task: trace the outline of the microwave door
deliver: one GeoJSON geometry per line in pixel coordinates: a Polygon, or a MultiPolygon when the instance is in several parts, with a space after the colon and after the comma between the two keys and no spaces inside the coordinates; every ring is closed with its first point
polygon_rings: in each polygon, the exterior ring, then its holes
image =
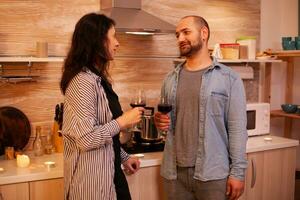
{"type": "Polygon", "coordinates": [[[256,110],[247,110],[247,131],[249,136],[251,135],[255,135],[256,123],[257,125],[256,120],[257,120],[256,115],[256,110]]]}

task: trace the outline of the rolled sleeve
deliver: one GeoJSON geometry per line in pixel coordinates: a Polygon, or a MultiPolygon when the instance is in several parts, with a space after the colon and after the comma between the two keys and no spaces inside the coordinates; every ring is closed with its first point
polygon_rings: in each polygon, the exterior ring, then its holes
{"type": "Polygon", "coordinates": [[[121,146],[120,150],[121,149],[120,153],[121,157],[121,163],[125,162],[126,161],[131,157],[129,155],[121,146]]]}

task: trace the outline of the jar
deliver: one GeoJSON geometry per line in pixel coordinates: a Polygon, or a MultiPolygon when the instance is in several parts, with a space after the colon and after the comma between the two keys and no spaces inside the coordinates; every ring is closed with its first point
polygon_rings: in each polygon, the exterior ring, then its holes
{"type": "Polygon", "coordinates": [[[236,42],[243,46],[247,46],[248,59],[256,59],[256,37],[252,36],[249,36],[245,37],[241,37],[236,40],[236,42]]]}

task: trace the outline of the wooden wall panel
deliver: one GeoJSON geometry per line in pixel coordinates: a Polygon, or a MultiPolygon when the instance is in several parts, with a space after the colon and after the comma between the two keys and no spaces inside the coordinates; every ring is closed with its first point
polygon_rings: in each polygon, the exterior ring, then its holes
{"type": "Polygon", "coordinates": [[[169,22],[169,23],[176,24],[180,18],[189,15],[199,15],[203,17],[208,21],[211,31],[211,38],[208,45],[212,48],[215,43],[225,42],[226,43],[235,42],[237,37],[247,35],[256,36],[259,41],[260,25],[260,0],[175,0],[177,1],[169,0],[143,0],[142,5],[144,10],[169,22]]]}
{"type": "MultiPolygon", "coordinates": [[[[10,56],[21,55],[28,56],[35,55],[35,41],[48,41],[49,56],[66,56],[70,40],[75,24],[82,15],[89,12],[100,10],[100,0],[70,0],[58,1],[36,0],[32,1],[20,0],[0,0],[0,56],[10,56]]],[[[143,87],[147,91],[149,105],[156,105],[159,95],[161,83],[164,77],[173,67],[173,58],[178,56],[178,51],[174,35],[135,36],[118,33],[117,37],[121,45],[117,53],[118,57],[111,66],[111,72],[114,83],[114,87],[119,96],[124,110],[129,109],[130,92],[138,86],[143,87]],[[158,56],[167,58],[154,58],[158,56]]],[[[211,48],[216,42],[233,42],[237,36],[250,35],[259,36],[260,16],[260,0],[244,0],[240,1],[216,0],[142,0],[143,9],[175,25],[181,17],[187,15],[201,15],[207,19],[211,28],[211,39],[209,44],[211,48]]],[[[0,106],[12,105],[23,110],[33,124],[52,124],[55,105],[63,101],[59,86],[62,63],[35,63],[33,67],[39,70],[40,77],[34,82],[10,84],[0,82],[0,106]]],[[[258,99],[258,75],[254,80],[246,81],[245,86],[251,100],[258,99]],[[257,93],[253,95],[253,91],[257,93]]],[[[15,66],[20,64],[4,64],[15,66]]]]}
{"type": "Polygon", "coordinates": [[[47,41],[49,44],[49,55],[55,56],[64,55],[68,46],[73,29],[75,24],[82,15],[88,12],[100,10],[99,0],[68,0],[60,1],[36,0],[32,1],[22,0],[0,0],[0,55],[35,55],[35,49],[36,41],[47,41]]]}

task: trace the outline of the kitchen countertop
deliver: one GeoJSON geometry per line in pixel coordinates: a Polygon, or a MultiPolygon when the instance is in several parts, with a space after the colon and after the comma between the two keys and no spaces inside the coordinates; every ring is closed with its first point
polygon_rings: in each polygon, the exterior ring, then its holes
{"type": "MultiPolygon", "coordinates": [[[[0,172],[0,185],[8,184],[41,180],[57,178],[63,178],[63,155],[60,153],[55,153],[57,154],[46,155],[39,157],[30,156],[30,166],[26,168],[19,168],[16,164],[16,160],[0,160],[0,168],[4,168],[4,172],[0,172]],[[45,161],[54,161],[57,165],[53,168],[47,168],[44,164],[45,161]]],[[[267,150],[298,146],[300,141],[274,136],[266,135],[264,136],[255,136],[249,137],[247,145],[247,153],[249,153],[267,150]],[[265,140],[265,138],[271,138],[271,140],[265,140]]],[[[162,152],[155,152],[151,153],[143,153],[144,157],[140,158],[141,164],[141,168],[146,167],[156,166],[161,164],[162,152]]]]}
{"type": "Polygon", "coordinates": [[[250,153],[262,151],[276,149],[290,147],[298,146],[299,145],[299,141],[297,140],[281,137],[270,135],[265,135],[261,136],[252,136],[248,138],[246,153],[250,153]]]}

